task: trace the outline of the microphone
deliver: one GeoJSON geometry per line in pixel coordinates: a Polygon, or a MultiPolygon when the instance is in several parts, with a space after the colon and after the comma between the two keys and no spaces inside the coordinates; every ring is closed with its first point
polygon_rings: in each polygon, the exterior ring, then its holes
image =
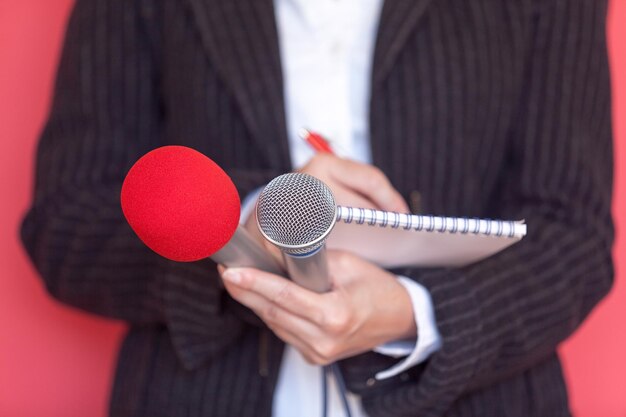
{"type": "Polygon", "coordinates": [[[209,257],[216,262],[229,267],[253,267],[277,274],[284,274],[283,268],[239,225],[240,202],[237,190],[229,176],[213,161],[198,151],[184,146],[164,146],[151,151],[140,158],[130,169],[123,183],[121,194],[121,205],[124,216],[135,233],[153,251],[168,259],[181,262],[192,262],[209,257]]]}
{"type": "Polygon", "coordinates": [[[257,202],[257,224],[262,235],[282,251],[288,273],[293,281],[304,287],[317,292],[327,292],[330,288],[325,247],[325,241],[335,224],[337,207],[333,194],[326,184],[314,177],[301,173],[288,173],[274,178],[262,191],[257,202]]]}

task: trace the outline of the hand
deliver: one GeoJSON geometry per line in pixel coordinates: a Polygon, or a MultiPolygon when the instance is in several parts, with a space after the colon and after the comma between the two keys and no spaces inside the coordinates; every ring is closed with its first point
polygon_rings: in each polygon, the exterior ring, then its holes
{"type": "Polygon", "coordinates": [[[389,341],[415,337],[417,333],[410,296],[394,275],[356,256],[345,252],[328,250],[328,260],[332,291],[320,294],[310,291],[282,277],[250,268],[219,268],[227,290],[233,298],[250,308],[284,341],[298,349],[309,363],[323,365],[370,350],[389,341]]]}

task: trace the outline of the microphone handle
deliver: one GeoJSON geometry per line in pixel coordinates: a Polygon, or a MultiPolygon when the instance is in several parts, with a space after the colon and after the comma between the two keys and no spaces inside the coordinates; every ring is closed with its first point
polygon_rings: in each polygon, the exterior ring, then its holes
{"type": "Polygon", "coordinates": [[[326,292],[330,290],[330,284],[326,254],[326,249],[324,244],[318,250],[311,254],[300,256],[293,255],[283,252],[283,258],[285,262],[289,276],[293,281],[301,286],[313,291],[320,293],[326,292]]]}
{"type": "Polygon", "coordinates": [[[251,267],[275,274],[284,276],[285,272],[279,263],[253,239],[247,231],[242,227],[238,226],[234,234],[228,243],[221,249],[212,255],[211,259],[217,263],[230,267],[251,267]]]}

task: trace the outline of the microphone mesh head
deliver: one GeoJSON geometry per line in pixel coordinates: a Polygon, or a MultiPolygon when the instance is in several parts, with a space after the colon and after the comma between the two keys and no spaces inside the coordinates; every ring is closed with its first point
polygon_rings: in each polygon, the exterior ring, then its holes
{"type": "Polygon", "coordinates": [[[336,216],[336,205],[332,192],[323,182],[312,176],[301,173],[288,173],[275,178],[267,185],[260,195],[257,204],[257,221],[261,232],[268,240],[276,245],[285,252],[295,255],[304,255],[314,251],[322,245],[335,224],[336,216]]]}

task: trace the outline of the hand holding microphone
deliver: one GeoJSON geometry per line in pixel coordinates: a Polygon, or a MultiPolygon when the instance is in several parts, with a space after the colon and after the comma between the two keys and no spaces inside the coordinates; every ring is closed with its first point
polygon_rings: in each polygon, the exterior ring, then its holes
{"type": "Polygon", "coordinates": [[[332,287],[330,291],[321,293],[309,290],[280,276],[249,268],[229,268],[220,270],[226,289],[234,299],[253,310],[283,341],[295,347],[310,364],[325,365],[370,350],[390,341],[415,338],[416,330],[410,297],[394,275],[369,262],[346,252],[327,250],[327,265],[332,287]]]}
{"type": "MultiPolygon", "coordinates": [[[[232,268],[220,271],[231,296],[254,311],[280,338],[298,349],[309,362],[322,365],[371,349],[389,341],[416,336],[416,331],[410,297],[394,275],[356,256],[336,251],[325,252],[323,245],[335,222],[335,199],[325,185],[318,180],[302,173],[284,174],[270,182],[259,198],[257,212],[259,226],[271,245],[277,245],[283,252],[289,274],[298,285],[275,275],[248,268],[232,268]]],[[[346,182],[359,184],[371,206],[404,211],[406,206],[399,195],[384,178],[374,178],[370,185],[379,184],[382,189],[369,190],[365,181],[347,178],[346,182]],[[374,193],[384,207],[370,201],[374,193]]],[[[356,168],[370,172],[375,177],[379,175],[373,167],[321,154],[322,159],[312,165],[318,169],[325,164],[337,162],[346,163],[341,169],[356,168]]],[[[339,187],[346,191],[343,197],[363,198],[361,193],[343,184],[339,187]]]]}
{"type": "Polygon", "coordinates": [[[283,340],[299,349],[311,363],[325,364],[370,349],[385,342],[414,335],[415,329],[409,296],[393,275],[353,255],[329,251],[327,258],[328,274],[332,291],[320,294],[306,289],[280,276],[282,269],[245,231],[238,227],[240,204],[236,189],[226,174],[207,157],[189,148],[174,146],[167,146],[153,151],[141,158],[131,169],[124,183],[121,196],[123,212],[134,231],[147,246],[166,258],[178,261],[194,261],[209,257],[220,263],[233,267],[222,271],[226,288],[235,299],[254,310],[283,340]]]}

